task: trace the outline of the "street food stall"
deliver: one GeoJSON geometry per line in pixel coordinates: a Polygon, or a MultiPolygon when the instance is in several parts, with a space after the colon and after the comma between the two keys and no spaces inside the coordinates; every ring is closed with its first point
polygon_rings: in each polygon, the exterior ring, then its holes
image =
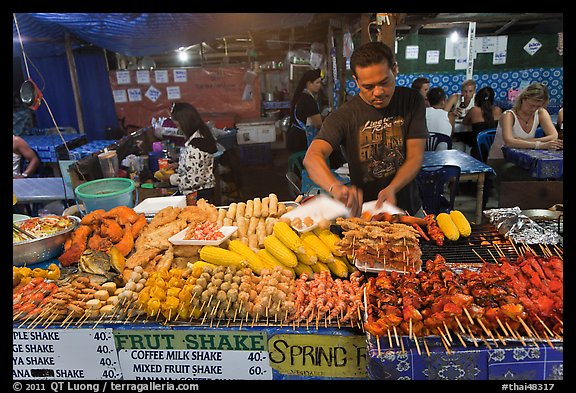
{"type": "Polygon", "coordinates": [[[192,207],[176,197],[163,197],[153,208],[149,197],[148,208],[120,206],[107,210],[93,210],[77,220],[54,220],[41,223],[15,222],[21,231],[14,232],[14,248],[60,237],[51,256],[33,254],[13,265],[13,379],[94,379],[98,380],[203,379],[455,379],[523,379],[550,380],[563,378],[563,239],[555,230],[544,229],[518,209],[492,209],[484,212],[488,222],[471,226],[459,212],[415,218],[385,207],[384,211],[366,210],[361,217],[350,217],[343,206],[323,194],[301,202],[280,201],[272,194],[224,206],[215,206],[201,199],[192,207]],[[51,225],[59,229],[44,235],[39,228],[51,225]]]}

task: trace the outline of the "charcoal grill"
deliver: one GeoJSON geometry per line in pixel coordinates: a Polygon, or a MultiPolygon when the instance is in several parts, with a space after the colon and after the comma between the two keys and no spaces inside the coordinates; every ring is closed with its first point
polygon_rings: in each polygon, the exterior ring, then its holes
{"type": "MultiPolygon", "coordinates": [[[[522,248],[516,244],[513,245],[511,241],[500,233],[492,224],[480,224],[478,225],[472,225],[472,232],[470,236],[466,238],[461,238],[456,241],[450,241],[445,239],[443,246],[439,246],[433,241],[427,241],[421,238],[420,241],[420,246],[422,253],[421,259],[424,265],[428,259],[434,260],[435,256],[439,254],[443,256],[447,263],[472,263],[495,262],[495,258],[499,258],[501,253],[510,260],[516,260],[518,251],[522,248]]],[[[538,246],[531,245],[531,249],[541,256],[545,256],[543,250],[538,246]]]]}

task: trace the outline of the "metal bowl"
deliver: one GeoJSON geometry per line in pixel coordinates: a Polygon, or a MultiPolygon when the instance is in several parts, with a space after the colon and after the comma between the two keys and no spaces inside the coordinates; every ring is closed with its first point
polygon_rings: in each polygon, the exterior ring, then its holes
{"type": "Polygon", "coordinates": [[[66,216],[73,220],[73,225],[57,233],[45,237],[13,243],[13,266],[17,266],[28,265],[48,260],[60,255],[63,251],[63,247],[64,243],[72,231],[76,229],[80,224],[80,218],[73,216],[66,216]]]}

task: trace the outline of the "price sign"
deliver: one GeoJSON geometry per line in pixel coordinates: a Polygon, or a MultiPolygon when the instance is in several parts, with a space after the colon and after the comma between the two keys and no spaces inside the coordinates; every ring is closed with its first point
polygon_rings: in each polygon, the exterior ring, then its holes
{"type": "Polygon", "coordinates": [[[13,329],[13,379],[63,379],[74,380],[78,379],[99,380],[121,379],[122,375],[111,329],[47,329],[43,330],[13,329]]]}
{"type": "Polygon", "coordinates": [[[178,380],[227,379],[272,380],[273,375],[267,350],[267,338],[264,332],[214,331],[141,331],[131,330],[114,332],[120,362],[124,378],[135,380],[171,379],[178,380]]]}

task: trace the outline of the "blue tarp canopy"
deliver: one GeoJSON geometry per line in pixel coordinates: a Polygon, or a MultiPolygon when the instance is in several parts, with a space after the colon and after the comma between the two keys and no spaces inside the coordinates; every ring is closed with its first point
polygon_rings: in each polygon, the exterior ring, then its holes
{"type": "MultiPolygon", "coordinates": [[[[70,33],[74,48],[86,45],[93,45],[128,56],[146,56],[163,54],[176,49],[230,35],[260,30],[277,29],[305,26],[311,22],[315,14],[311,13],[15,13],[25,53],[32,57],[62,55],[65,51],[65,34],[70,33]]],[[[21,49],[16,24],[13,22],[13,56],[21,56],[21,49]]]]}

